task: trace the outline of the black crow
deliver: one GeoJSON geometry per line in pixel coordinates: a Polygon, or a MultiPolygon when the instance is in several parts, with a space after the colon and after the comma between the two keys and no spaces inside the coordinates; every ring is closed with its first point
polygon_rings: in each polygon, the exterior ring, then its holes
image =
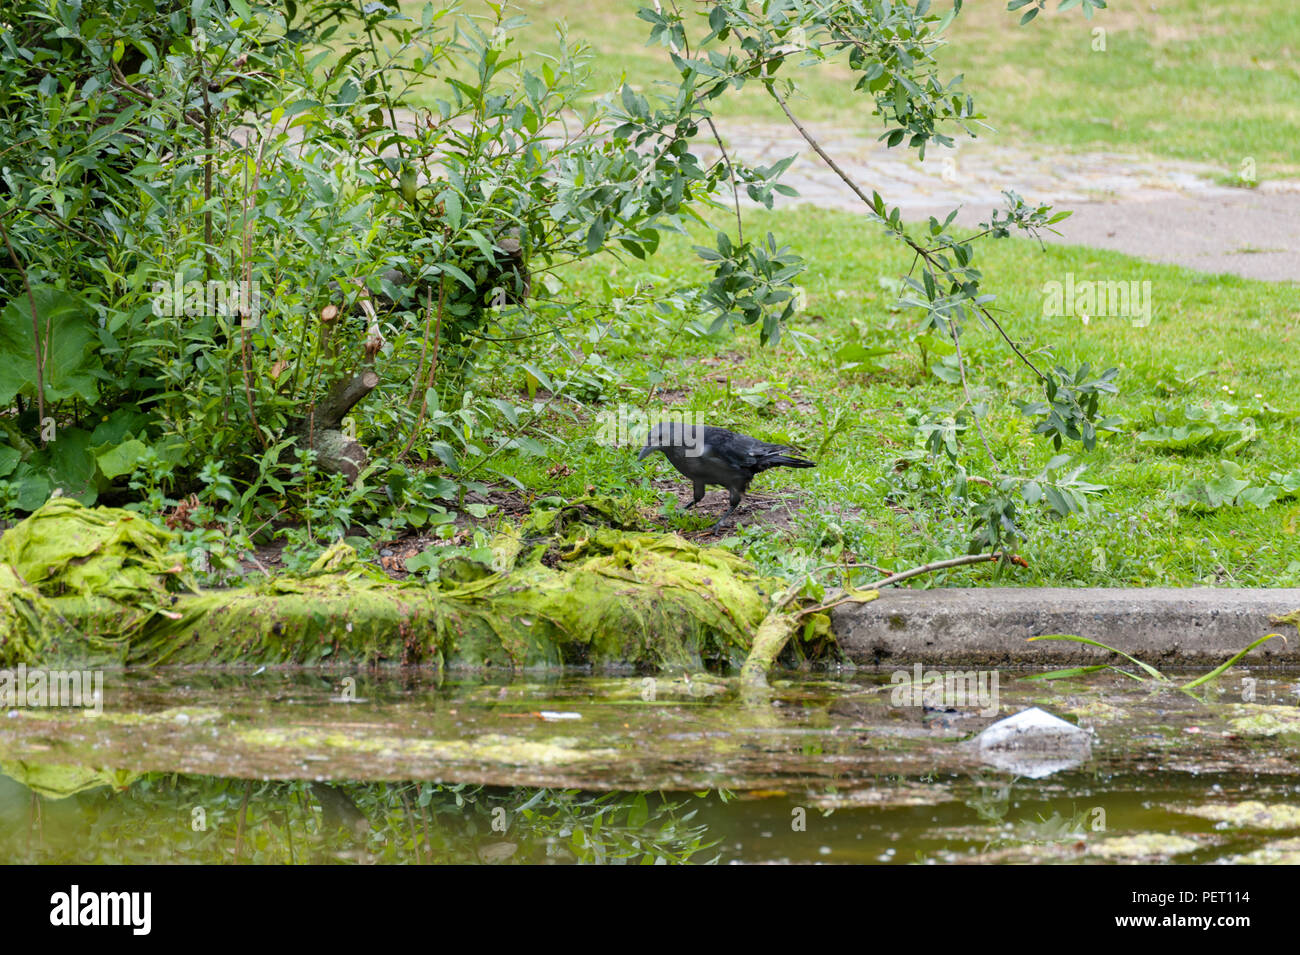
{"type": "Polygon", "coordinates": [[[782,445],[772,444],[716,427],[693,425],[677,422],[662,422],[652,429],[637,459],[642,460],[655,451],[662,451],[674,467],[694,483],[694,497],[687,509],[699,503],[705,495],[707,484],[728,488],[731,506],[716,524],[721,525],[737,508],[752,479],[760,472],[778,466],[801,468],[815,467],[814,463],[791,455],[792,449],[782,445]]]}

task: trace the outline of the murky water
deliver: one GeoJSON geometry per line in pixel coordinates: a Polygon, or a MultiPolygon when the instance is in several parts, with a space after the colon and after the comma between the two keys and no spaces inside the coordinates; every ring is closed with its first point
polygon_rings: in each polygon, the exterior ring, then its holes
{"type": "Polygon", "coordinates": [[[945,696],[922,696],[916,688],[958,671],[781,674],[767,699],[743,701],[735,681],[707,674],[665,678],[536,675],[439,679],[432,671],[163,671],[106,674],[100,716],[70,708],[17,707],[0,714],[0,857],[8,861],[199,862],[762,862],[1300,862],[1300,673],[1237,670],[1195,695],[1109,673],[1047,684],[1004,670],[993,685],[949,681],[945,696]],[[1092,732],[1091,758],[1038,779],[989,766],[971,740],[990,723],[1035,705],[1092,732]]]}

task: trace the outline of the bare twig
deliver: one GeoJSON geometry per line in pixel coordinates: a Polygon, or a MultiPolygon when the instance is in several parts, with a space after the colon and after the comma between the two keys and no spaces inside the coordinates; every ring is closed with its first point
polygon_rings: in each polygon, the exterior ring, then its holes
{"type": "MultiPolygon", "coordinates": [[[[791,111],[786,101],[770,82],[765,87],[802,137],[828,166],[854,193],[863,202],[875,212],[875,204],[848,174],[831,157],[791,111]]],[[[995,328],[1024,364],[1032,370],[1041,381],[1048,381],[1047,377],[1024,353],[1009,336],[1001,325],[983,305],[971,305],[995,328]]],[[[928,264],[945,271],[935,263],[932,252],[914,240],[901,230],[894,230],[896,234],[928,264]]]]}
{"type": "MultiPolygon", "coordinates": [[[[890,575],[873,583],[854,588],[855,594],[847,594],[831,602],[801,611],[796,616],[801,617],[825,611],[847,602],[859,599],[856,595],[866,591],[878,590],[924,574],[957,567],[1000,560],[1004,556],[999,552],[985,554],[965,555],[923,565],[890,575]]],[[[1009,559],[1023,566],[1028,566],[1023,558],[1013,555],[1009,559]]],[[[792,594],[783,604],[790,602],[797,596],[792,594]]]]}
{"type": "MultiPolygon", "coordinates": [[[[855,589],[877,589],[893,585],[920,575],[946,569],[979,563],[996,561],[1002,559],[1004,555],[1000,552],[985,554],[967,555],[934,562],[890,575],[866,586],[855,589]]],[[[1022,566],[1029,566],[1024,559],[1012,554],[1008,559],[1022,566]]]]}
{"type": "MultiPolygon", "coordinates": [[[[446,284],[446,275],[439,275],[439,293],[436,323],[433,333],[433,354],[425,380],[420,409],[417,419],[399,456],[404,457],[412,447],[422,425],[427,411],[428,391],[433,387],[439,361],[439,349],[445,302],[446,284]]],[[[426,348],[428,343],[428,311],[431,305],[431,293],[426,291],[426,348]]],[[[421,370],[423,371],[424,358],[422,353],[421,370]]],[[[416,387],[420,383],[417,378],[416,387]]]]}
{"type": "Polygon", "coordinates": [[[769,93],[776,101],[789,120],[804,139],[837,176],[868,206],[874,208],[873,200],[867,196],[851,177],[843,170],[808,131],[792,112],[785,99],[776,90],[773,84],[769,83],[765,85],[769,93]]]}
{"type": "Polygon", "coordinates": [[[79,237],[88,242],[95,243],[100,241],[70,224],[49,210],[38,207],[34,207],[29,210],[46,218],[61,228],[79,237]]]}
{"type": "Polygon", "coordinates": [[[0,231],[3,235],[3,240],[16,269],[21,276],[27,295],[31,314],[35,354],[37,383],[38,430],[42,447],[45,445],[44,436],[45,409],[44,398],[44,364],[45,350],[42,346],[37,307],[27,272],[12,246],[9,233],[4,221],[6,215],[0,215],[0,231]]]}
{"type": "Polygon", "coordinates": [[[949,329],[955,347],[963,390],[967,403],[972,406],[972,413],[977,432],[995,470],[1001,473],[1002,469],[993,451],[983,428],[980,416],[974,406],[974,402],[968,384],[965,365],[961,350],[960,337],[954,320],[950,317],[948,321],[949,329]]]}
{"type": "MultiPolygon", "coordinates": [[[[109,66],[113,74],[114,84],[150,104],[155,103],[157,99],[153,94],[130,83],[116,63],[110,61],[109,66]]],[[[204,124],[198,114],[192,111],[178,110],[178,114],[188,123],[202,132],[204,124]]]]}
{"type": "Polygon", "coordinates": [[[426,285],[426,297],[425,308],[426,318],[417,373],[412,380],[412,388],[407,403],[408,407],[412,406],[416,399],[418,390],[425,377],[425,365],[429,344],[429,338],[431,330],[430,326],[433,316],[431,292],[426,285]]]}
{"type": "Polygon", "coordinates": [[[238,814],[238,820],[234,851],[233,863],[238,865],[242,847],[246,821],[247,808],[252,786],[252,781],[248,780],[245,785],[243,796],[238,814]]]}
{"type": "Polygon", "coordinates": [[[204,205],[203,221],[205,248],[204,252],[206,280],[213,281],[213,254],[212,256],[213,224],[211,207],[213,170],[212,107],[210,100],[207,81],[200,70],[199,82],[204,104],[203,124],[204,147],[205,151],[203,173],[204,205]]]}
{"type": "MultiPolygon", "coordinates": [[[[815,574],[826,570],[837,569],[847,570],[852,569],[863,568],[872,570],[882,574],[889,575],[890,571],[874,564],[865,562],[851,562],[847,563],[830,563],[819,566],[808,572],[815,574]]],[[[756,495],[749,495],[750,498],[756,495]]]]}
{"type": "Polygon", "coordinates": [[[249,302],[245,300],[251,293],[251,229],[249,219],[249,210],[257,195],[260,185],[260,174],[268,137],[263,133],[254,168],[254,177],[251,191],[246,194],[243,206],[242,227],[243,282],[240,313],[241,337],[241,359],[245,392],[251,423],[264,451],[268,445],[257,418],[251,383],[248,333],[250,314],[245,314],[249,308],[249,302]]]}
{"type": "Polygon", "coordinates": [[[737,178],[735,168],[726,150],[720,135],[711,116],[707,116],[706,121],[716,141],[723,158],[727,165],[732,192],[738,231],[739,244],[744,245],[742,214],[739,203],[737,178]]]}
{"type": "Polygon", "coordinates": [[[404,789],[399,792],[403,805],[404,813],[409,825],[412,841],[412,848],[415,855],[415,859],[418,865],[420,858],[420,851],[419,838],[415,826],[414,817],[409,800],[404,789]]]}

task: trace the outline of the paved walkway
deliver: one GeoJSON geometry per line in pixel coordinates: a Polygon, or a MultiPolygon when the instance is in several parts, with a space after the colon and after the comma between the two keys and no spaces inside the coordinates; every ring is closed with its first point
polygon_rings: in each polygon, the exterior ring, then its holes
{"type": "MultiPolygon", "coordinates": [[[[1044,235],[1047,240],[1113,249],[1156,262],[1177,264],[1198,270],[1275,281],[1300,281],[1300,181],[1264,180],[1254,190],[1217,184],[1213,167],[1187,162],[1156,160],[1105,153],[1073,153],[1005,147],[976,142],[930,152],[922,164],[911,150],[889,149],[849,131],[814,126],[809,129],[833,158],[866,190],[874,189],[909,218],[923,218],[962,205],[957,222],[975,226],[1003,202],[1001,190],[1014,189],[1028,202],[1048,202],[1075,215],[1057,226],[1063,236],[1044,235]]],[[[797,152],[799,156],[782,180],[800,191],[799,201],[826,208],[861,210],[863,205],[793,130],[782,126],[747,126],[719,123],[729,152],[750,162],[771,162],[797,152]]]]}

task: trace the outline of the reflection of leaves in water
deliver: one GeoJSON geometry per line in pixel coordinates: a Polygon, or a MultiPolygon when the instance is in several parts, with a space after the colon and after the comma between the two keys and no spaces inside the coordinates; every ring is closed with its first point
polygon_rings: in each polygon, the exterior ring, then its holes
{"type": "Polygon", "coordinates": [[[981,821],[991,825],[1001,824],[1009,809],[1012,786],[1009,782],[993,782],[978,774],[973,774],[971,778],[974,788],[974,795],[965,801],[967,806],[974,810],[981,821]]]}
{"type": "Polygon", "coordinates": [[[1063,816],[1058,812],[1054,811],[1051,817],[1045,819],[1040,814],[1037,821],[1023,821],[1019,824],[1015,841],[1031,843],[1043,843],[1065,841],[1077,839],[1087,834],[1087,810],[1075,810],[1068,816],[1063,816]]]}
{"type": "Polygon", "coordinates": [[[1012,794],[1015,780],[991,780],[974,773],[970,778],[974,784],[974,795],[965,802],[977,815],[982,822],[999,829],[997,835],[985,842],[983,851],[1002,846],[1060,842],[1078,839],[1088,832],[1088,810],[1074,810],[1066,817],[1056,810],[1046,819],[1040,813],[1034,818],[1025,818],[1011,822],[1007,828],[1002,828],[1012,804],[1012,794]]]}
{"type": "Polygon", "coordinates": [[[238,839],[240,863],[339,862],[414,863],[559,863],[653,864],[718,861],[705,825],[692,823],[697,811],[689,805],[708,793],[669,798],[657,793],[589,793],[541,789],[500,789],[466,784],[259,782],[211,777],[147,774],[123,793],[105,787],[61,800],[43,800],[9,780],[0,780],[0,856],[15,862],[100,863],[186,862],[219,863],[234,861],[238,839]]]}

